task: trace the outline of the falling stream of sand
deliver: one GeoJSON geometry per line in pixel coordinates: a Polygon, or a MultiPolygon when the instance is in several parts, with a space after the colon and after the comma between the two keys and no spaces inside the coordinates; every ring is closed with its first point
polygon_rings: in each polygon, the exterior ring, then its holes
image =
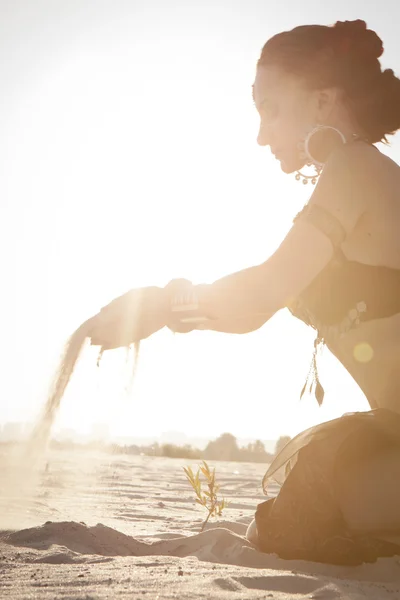
{"type": "Polygon", "coordinates": [[[41,414],[35,426],[29,443],[30,449],[34,451],[38,449],[42,446],[45,447],[49,438],[54,421],[58,411],[67,386],[72,376],[75,367],[87,339],[90,325],[90,321],[86,321],[72,334],[67,343],[57,371],[53,380],[48,397],[41,414]]]}
{"type": "MultiPolygon", "coordinates": [[[[71,336],[65,345],[63,354],[51,384],[48,396],[30,437],[26,443],[18,446],[8,453],[6,460],[5,470],[3,471],[4,481],[1,481],[2,499],[4,503],[2,514],[13,515],[13,521],[22,523],[28,515],[36,501],[36,495],[46,463],[46,449],[51,436],[52,428],[56,418],[64,395],[83,350],[89,340],[92,323],[92,318],[82,324],[71,336]]],[[[135,350],[132,379],[135,373],[139,350],[139,342],[133,345],[135,350]]],[[[0,518],[0,528],[13,526],[13,522],[4,522],[0,518]]],[[[103,351],[101,347],[97,363],[99,364],[103,351]]]]}

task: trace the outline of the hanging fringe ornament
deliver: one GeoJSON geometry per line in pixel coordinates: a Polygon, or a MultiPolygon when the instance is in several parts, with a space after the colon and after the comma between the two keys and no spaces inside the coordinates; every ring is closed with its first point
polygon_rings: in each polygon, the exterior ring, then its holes
{"type": "Polygon", "coordinates": [[[325,393],[323,387],[320,382],[317,365],[317,356],[320,349],[324,343],[323,337],[317,336],[314,342],[314,347],[313,354],[308,374],[304,385],[301,391],[300,396],[300,400],[307,390],[310,395],[314,394],[319,406],[321,406],[323,402],[325,393]]]}

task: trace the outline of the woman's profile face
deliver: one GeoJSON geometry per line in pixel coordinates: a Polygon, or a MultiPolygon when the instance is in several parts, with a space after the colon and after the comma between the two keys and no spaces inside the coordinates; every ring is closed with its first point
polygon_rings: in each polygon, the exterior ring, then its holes
{"type": "Polygon", "coordinates": [[[270,146],[272,152],[280,162],[282,170],[286,173],[291,173],[304,166],[305,160],[300,157],[299,143],[303,140],[310,129],[316,125],[317,105],[316,93],[308,89],[300,78],[286,73],[277,67],[269,66],[258,66],[253,88],[253,95],[255,104],[260,116],[260,127],[257,142],[263,146],[270,146]]]}

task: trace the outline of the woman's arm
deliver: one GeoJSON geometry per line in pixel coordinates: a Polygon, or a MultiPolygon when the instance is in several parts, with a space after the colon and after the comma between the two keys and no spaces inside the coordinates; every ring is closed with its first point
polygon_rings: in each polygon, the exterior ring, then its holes
{"type": "Polygon", "coordinates": [[[298,222],[293,227],[277,251],[264,263],[226,276],[209,285],[198,286],[197,291],[200,313],[206,315],[211,319],[210,326],[212,326],[212,319],[230,321],[257,319],[264,322],[282,308],[286,306],[304,290],[329,261],[333,254],[331,242],[324,234],[307,222],[298,222]]]}
{"type": "Polygon", "coordinates": [[[169,301],[172,306],[172,314],[176,314],[177,318],[172,318],[168,325],[171,330],[175,332],[186,333],[196,329],[211,330],[219,332],[237,334],[245,334],[260,328],[272,315],[248,315],[240,317],[224,317],[217,319],[204,319],[205,315],[199,310],[198,301],[201,285],[195,286],[188,280],[184,279],[174,279],[169,282],[165,288],[170,299],[169,301]]]}
{"type": "Polygon", "coordinates": [[[240,318],[223,318],[216,320],[210,320],[203,325],[197,327],[197,329],[202,329],[225,333],[238,334],[244,334],[249,333],[258,329],[264,325],[272,315],[261,315],[248,316],[240,318]]]}
{"type": "MultiPolygon", "coordinates": [[[[200,312],[218,321],[227,321],[232,322],[239,319],[258,319],[263,323],[280,309],[286,306],[305,289],[332,258],[334,249],[332,239],[305,216],[297,220],[276,252],[264,263],[226,276],[209,285],[198,286],[197,291],[200,308],[200,312]]],[[[368,194],[368,163],[371,159],[371,149],[363,144],[353,144],[337,151],[329,160],[308,205],[318,205],[331,216],[343,229],[345,237],[351,234],[367,207],[368,194]]]]}

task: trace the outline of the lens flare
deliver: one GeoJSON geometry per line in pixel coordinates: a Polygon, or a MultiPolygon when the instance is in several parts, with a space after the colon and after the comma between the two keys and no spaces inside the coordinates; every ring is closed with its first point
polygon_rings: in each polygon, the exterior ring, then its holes
{"type": "Polygon", "coordinates": [[[371,361],[373,357],[374,353],[373,349],[369,343],[365,342],[360,343],[356,344],[353,351],[353,355],[356,360],[361,363],[367,363],[371,361]]]}

